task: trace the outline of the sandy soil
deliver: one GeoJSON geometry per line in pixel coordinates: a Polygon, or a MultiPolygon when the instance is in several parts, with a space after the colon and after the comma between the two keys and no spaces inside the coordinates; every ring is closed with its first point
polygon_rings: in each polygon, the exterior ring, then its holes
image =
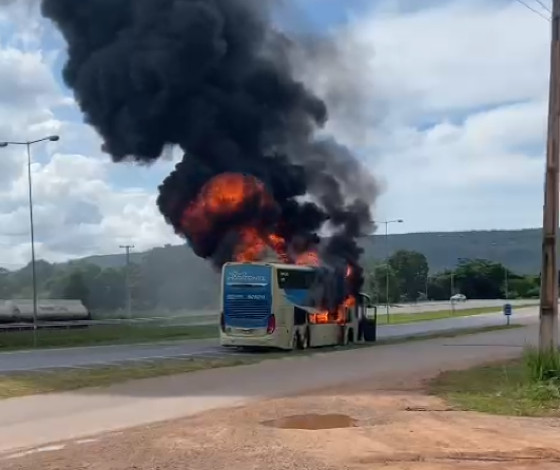
{"type": "Polygon", "coordinates": [[[455,469],[460,470],[498,469],[519,470],[558,470],[560,466],[560,420],[496,417],[479,414],[453,411],[439,399],[426,395],[421,381],[427,377],[387,377],[351,390],[331,389],[299,396],[260,402],[251,406],[208,412],[189,418],[44,448],[27,454],[13,455],[0,462],[1,470],[186,470],[261,470],[309,469],[314,470],[347,469],[429,470],[455,469]],[[277,425],[313,428],[328,425],[352,426],[338,429],[282,429],[277,425]],[[312,415],[335,414],[339,416],[316,417],[312,415]]]}

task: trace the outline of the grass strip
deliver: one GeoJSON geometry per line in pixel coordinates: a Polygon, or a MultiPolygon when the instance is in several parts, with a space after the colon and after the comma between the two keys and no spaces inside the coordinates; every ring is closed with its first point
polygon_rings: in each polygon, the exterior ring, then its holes
{"type": "Polygon", "coordinates": [[[487,364],[460,371],[451,371],[443,372],[429,383],[430,392],[443,398],[457,409],[503,415],[538,417],[560,417],[560,361],[557,353],[554,361],[544,361],[534,352],[529,350],[519,359],[487,364]],[[550,368],[551,363],[555,368],[550,368]]]}
{"type": "Polygon", "coordinates": [[[194,357],[186,359],[171,359],[104,366],[94,366],[90,368],[70,369],[56,369],[47,371],[19,372],[0,375],[0,399],[56,392],[70,391],[90,387],[101,387],[138,379],[150,378],[181,374],[202,370],[253,364],[267,360],[320,353],[330,353],[338,351],[440,338],[448,338],[477,333],[516,328],[520,326],[514,326],[499,326],[458,330],[454,332],[445,332],[416,337],[397,338],[378,342],[341,347],[319,348],[301,352],[274,352],[262,354],[232,355],[213,358],[201,357],[194,357]]]}
{"type": "MultiPolygon", "coordinates": [[[[56,329],[41,329],[37,331],[37,348],[52,348],[86,346],[128,344],[177,340],[199,339],[217,337],[218,331],[218,325],[171,326],[167,327],[138,325],[112,325],[108,326],[93,326],[82,328],[56,329]]],[[[0,333],[0,351],[7,350],[29,349],[33,348],[33,331],[7,331],[0,333]]]]}
{"type": "MultiPolygon", "coordinates": [[[[432,311],[415,313],[394,314],[390,314],[390,319],[389,324],[393,325],[398,324],[412,323],[445,319],[460,317],[473,316],[484,314],[500,312],[503,310],[503,307],[479,307],[477,308],[472,308],[464,309],[432,311]]],[[[388,324],[386,315],[378,309],[378,325],[384,325],[388,324]]],[[[516,306],[515,309],[525,308],[533,306],[536,304],[521,304],[523,305],[516,306]]]]}

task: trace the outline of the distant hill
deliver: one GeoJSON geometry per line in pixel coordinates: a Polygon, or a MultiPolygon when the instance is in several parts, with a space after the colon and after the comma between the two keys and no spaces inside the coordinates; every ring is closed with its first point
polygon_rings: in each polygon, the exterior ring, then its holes
{"type": "MultiPolygon", "coordinates": [[[[427,257],[432,274],[456,266],[460,258],[484,258],[502,263],[512,271],[521,274],[536,274],[540,271],[541,232],[538,228],[513,231],[486,231],[431,233],[418,233],[390,235],[386,241],[384,235],[371,236],[360,241],[365,251],[364,264],[384,259],[389,247],[389,255],[398,250],[403,249],[421,252],[427,257]]],[[[131,253],[131,261],[140,267],[141,282],[135,295],[135,302],[146,302],[160,310],[217,308],[219,296],[219,275],[208,262],[195,256],[187,245],[167,245],[144,252],[131,253]]],[[[109,285],[121,290],[119,295],[124,298],[124,278],[123,269],[126,260],[123,252],[119,254],[92,256],[59,264],[51,264],[41,260],[36,264],[41,296],[58,295],[56,288],[75,266],[95,265],[104,270],[111,268],[122,274],[108,274],[95,291],[103,297],[109,295],[109,285]]],[[[31,293],[31,270],[29,265],[20,270],[13,272],[0,271],[0,298],[30,297],[31,293]]]]}
{"type": "MultiPolygon", "coordinates": [[[[460,258],[483,258],[499,262],[505,265],[511,270],[520,274],[536,274],[540,271],[541,253],[541,229],[525,229],[513,231],[489,231],[445,232],[398,234],[388,236],[389,257],[393,252],[402,249],[421,252],[427,257],[432,273],[455,267],[460,258]]],[[[177,257],[185,262],[185,267],[200,273],[211,272],[207,262],[195,256],[188,247],[181,245],[169,245],[144,253],[131,253],[131,261],[139,263],[149,253],[156,251],[173,258],[177,257]]],[[[365,251],[364,260],[383,260],[387,254],[385,235],[373,235],[362,240],[361,244],[365,251]]],[[[93,256],[70,262],[73,263],[92,263],[103,268],[123,266],[125,261],[123,253],[118,255],[93,256]]]]}
{"type": "MultiPolygon", "coordinates": [[[[540,270],[541,256],[541,229],[526,229],[511,231],[479,231],[457,232],[416,233],[392,235],[388,235],[389,255],[397,250],[402,249],[417,251],[423,253],[427,258],[432,273],[455,267],[460,258],[481,258],[499,262],[505,265],[511,270],[520,274],[538,274],[540,270]]],[[[376,235],[363,240],[362,245],[365,250],[365,258],[383,259],[386,255],[385,240],[384,235],[376,235]]]]}

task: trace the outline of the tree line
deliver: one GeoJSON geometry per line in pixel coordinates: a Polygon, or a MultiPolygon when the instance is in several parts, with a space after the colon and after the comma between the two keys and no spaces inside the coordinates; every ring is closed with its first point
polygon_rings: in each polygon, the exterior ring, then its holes
{"type": "Polygon", "coordinates": [[[383,263],[371,263],[366,266],[366,277],[365,290],[375,302],[386,303],[388,294],[389,302],[406,302],[428,300],[449,300],[452,295],[460,293],[468,298],[485,299],[510,298],[538,298],[540,291],[540,276],[516,274],[501,263],[485,259],[459,259],[455,268],[436,273],[431,273],[427,259],[423,254],[415,251],[398,250],[383,263]]]}
{"type": "MultiPolygon", "coordinates": [[[[500,263],[483,259],[460,259],[454,269],[432,273],[426,257],[417,251],[401,250],[390,256],[387,263],[370,261],[365,264],[366,276],[364,289],[377,303],[385,303],[387,275],[389,279],[389,302],[429,300],[448,300],[454,293],[461,293],[470,298],[538,298],[540,282],[539,276],[518,275],[500,263]]],[[[134,313],[153,311],[163,312],[180,310],[213,309],[218,307],[220,284],[220,276],[203,260],[196,258],[187,247],[169,249],[164,247],[150,251],[129,265],[132,306],[134,313]]],[[[127,304],[127,268],[123,260],[116,259],[122,263],[104,267],[91,263],[51,264],[45,261],[37,261],[36,266],[40,298],[59,298],[80,299],[94,313],[121,312],[124,316],[127,304]]],[[[18,271],[12,272],[0,269],[0,299],[32,298],[31,265],[18,271]]]]}
{"type": "MultiPolygon", "coordinates": [[[[42,260],[37,261],[36,266],[39,298],[66,299],[80,299],[93,313],[118,312],[125,314],[127,303],[127,274],[129,274],[133,312],[168,311],[205,309],[216,308],[219,300],[219,274],[213,271],[206,261],[196,258],[188,248],[170,250],[162,246],[140,256],[127,267],[123,256],[110,266],[102,267],[94,263],[74,262],[63,264],[52,264],[42,260]]],[[[0,270],[0,299],[32,298],[32,280],[31,264],[17,271],[0,270]]]]}

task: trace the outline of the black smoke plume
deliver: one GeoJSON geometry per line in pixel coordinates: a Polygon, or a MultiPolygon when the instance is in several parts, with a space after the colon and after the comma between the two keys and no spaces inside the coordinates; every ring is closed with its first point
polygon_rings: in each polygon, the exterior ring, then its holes
{"type": "Polygon", "coordinates": [[[348,150],[331,140],[319,139],[317,133],[328,119],[326,104],[302,83],[297,81],[290,59],[293,49],[298,47],[297,39],[280,32],[272,25],[273,0],[42,0],[42,14],[56,24],[68,44],[68,59],[63,71],[64,82],[72,89],[87,122],[95,128],[104,140],[104,149],[117,162],[128,160],[149,163],[159,158],[168,145],[179,145],[185,153],[183,159],[161,185],[158,206],[164,216],[180,235],[188,239],[194,251],[218,265],[232,258],[232,250],[227,246],[238,221],[230,219],[203,240],[194,240],[183,228],[182,218],[205,184],[215,176],[227,172],[250,174],[261,180],[275,201],[277,210],[263,218],[250,207],[238,217],[244,220],[256,217],[260,229],[273,231],[285,237],[291,250],[303,251],[318,243],[320,229],[326,226],[331,235],[320,245],[321,257],[327,264],[353,266],[352,284],[357,291],[363,282],[357,238],[372,230],[370,207],[376,190],[374,181],[348,150]]]}

